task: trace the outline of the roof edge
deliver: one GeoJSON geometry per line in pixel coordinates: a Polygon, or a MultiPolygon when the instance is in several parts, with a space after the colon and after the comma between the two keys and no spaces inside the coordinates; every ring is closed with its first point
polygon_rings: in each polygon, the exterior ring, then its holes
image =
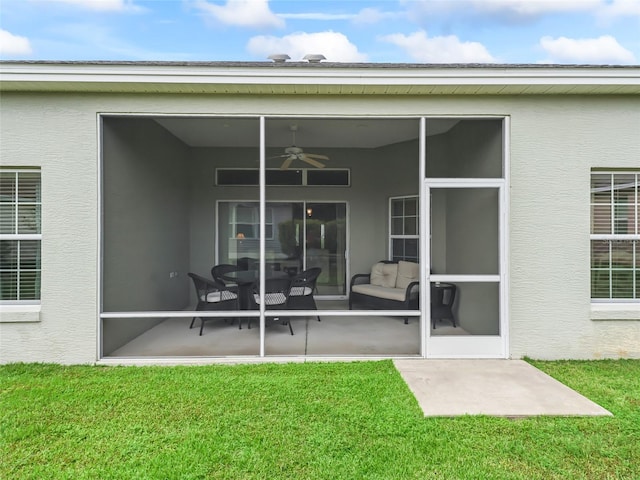
{"type": "Polygon", "coordinates": [[[620,93],[640,93],[640,66],[572,65],[457,64],[323,63],[289,62],[285,63],[265,62],[97,62],[0,61],[0,91],[82,91],[137,92],[148,86],[147,91],[160,91],[174,93],[193,93],[205,91],[213,93],[246,93],[250,87],[252,93],[270,93],[275,85],[281,93],[305,93],[301,87],[333,88],[333,93],[393,93],[402,91],[425,92],[431,87],[462,87],[477,86],[476,94],[488,93],[486,87],[509,87],[504,93],[524,93],[525,87],[534,86],[562,87],[565,91],[571,86],[592,87],[590,93],[596,93],[599,86],[603,87],[602,93],[615,93],[612,87],[621,87],[620,93]]]}

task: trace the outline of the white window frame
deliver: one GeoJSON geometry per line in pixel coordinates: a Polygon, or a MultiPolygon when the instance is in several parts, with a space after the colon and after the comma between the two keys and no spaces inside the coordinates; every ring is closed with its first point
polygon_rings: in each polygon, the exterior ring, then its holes
{"type": "MultiPolygon", "coordinates": [[[[20,249],[20,241],[39,241],[39,246],[40,266],[39,270],[32,270],[42,274],[42,261],[41,257],[42,253],[42,222],[41,217],[37,223],[37,233],[18,233],[19,219],[19,205],[23,206],[27,205],[39,207],[41,213],[42,203],[42,198],[40,195],[40,201],[32,202],[19,202],[20,190],[19,175],[22,173],[37,173],[39,177],[38,182],[38,188],[42,188],[41,170],[37,168],[1,168],[0,171],[5,174],[14,174],[16,190],[10,202],[0,198],[2,205],[12,205],[14,210],[13,214],[15,217],[13,222],[14,226],[14,232],[10,233],[0,233],[0,241],[18,241],[18,249],[20,249]]],[[[20,267],[20,253],[18,253],[17,263],[16,267],[17,271],[16,282],[17,299],[13,300],[0,300],[0,306],[11,306],[40,305],[41,299],[41,282],[37,289],[37,299],[20,299],[20,276],[22,271],[20,267]]]]}
{"type": "Polygon", "coordinates": [[[597,175],[610,175],[611,196],[609,204],[601,204],[594,202],[591,196],[590,205],[592,219],[590,229],[590,244],[594,241],[605,241],[609,243],[609,263],[607,267],[594,269],[592,256],[594,251],[590,247],[590,283],[593,283],[593,275],[595,271],[607,272],[609,276],[609,297],[591,297],[591,303],[598,304],[631,303],[636,304],[640,303],[640,295],[635,295],[638,289],[637,276],[639,271],[637,253],[640,242],[640,226],[638,221],[640,205],[640,170],[599,170],[593,169],[590,176],[590,189],[593,194],[592,178],[597,175]],[[633,207],[635,220],[635,233],[616,233],[616,220],[619,216],[617,207],[629,204],[616,204],[614,194],[615,190],[614,185],[614,175],[635,175],[634,185],[635,189],[633,207]],[[614,270],[612,263],[612,246],[615,241],[630,241],[635,243],[632,254],[630,274],[632,278],[631,297],[614,297],[612,277],[614,270]],[[593,217],[595,205],[610,205],[610,211],[609,220],[611,224],[611,232],[607,234],[593,233],[594,225],[593,217]]]}

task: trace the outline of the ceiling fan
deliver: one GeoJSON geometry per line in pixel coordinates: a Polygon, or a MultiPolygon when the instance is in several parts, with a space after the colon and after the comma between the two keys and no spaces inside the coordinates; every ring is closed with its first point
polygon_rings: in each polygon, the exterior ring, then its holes
{"type": "Polygon", "coordinates": [[[318,160],[329,160],[328,156],[303,152],[303,149],[295,145],[295,136],[298,126],[294,124],[289,127],[292,133],[292,145],[284,149],[285,154],[269,157],[270,159],[279,158],[285,158],[280,168],[280,169],[284,170],[288,169],[294,160],[300,160],[309,164],[317,168],[324,168],[326,165],[318,160]]]}

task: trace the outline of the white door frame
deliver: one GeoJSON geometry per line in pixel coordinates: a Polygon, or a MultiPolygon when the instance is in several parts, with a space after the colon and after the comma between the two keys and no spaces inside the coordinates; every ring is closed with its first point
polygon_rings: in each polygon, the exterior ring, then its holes
{"type": "MultiPolygon", "coordinates": [[[[425,305],[430,305],[430,290],[427,286],[432,282],[449,282],[453,283],[476,282],[499,283],[499,335],[473,335],[439,336],[431,335],[431,327],[430,308],[423,309],[424,322],[426,334],[426,358],[508,358],[508,307],[506,285],[506,250],[507,233],[505,212],[506,196],[505,180],[501,179],[425,179],[423,192],[427,213],[431,210],[430,206],[431,200],[430,195],[432,189],[458,189],[489,188],[498,190],[499,226],[498,240],[499,244],[499,263],[498,274],[432,274],[426,271],[425,293],[427,297],[425,305]]],[[[429,217],[425,221],[426,234],[423,243],[425,263],[431,266],[431,223],[429,217]]]]}

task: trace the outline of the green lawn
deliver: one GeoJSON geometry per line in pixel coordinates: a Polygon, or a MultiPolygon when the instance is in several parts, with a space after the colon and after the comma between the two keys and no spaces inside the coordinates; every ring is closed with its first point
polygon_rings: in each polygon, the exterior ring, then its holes
{"type": "Polygon", "coordinates": [[[390,361],[375,362],[192,366],[172,367],[106,367],[17,364],[0,366],[0,478],[139,479],[188,479],[193,478],[274,479],[640,479],[640,360],[581,362],[531,362],[611,411],[615,417],[506,419],[486,417],[424,418],[416,402],[390,361]]]}

